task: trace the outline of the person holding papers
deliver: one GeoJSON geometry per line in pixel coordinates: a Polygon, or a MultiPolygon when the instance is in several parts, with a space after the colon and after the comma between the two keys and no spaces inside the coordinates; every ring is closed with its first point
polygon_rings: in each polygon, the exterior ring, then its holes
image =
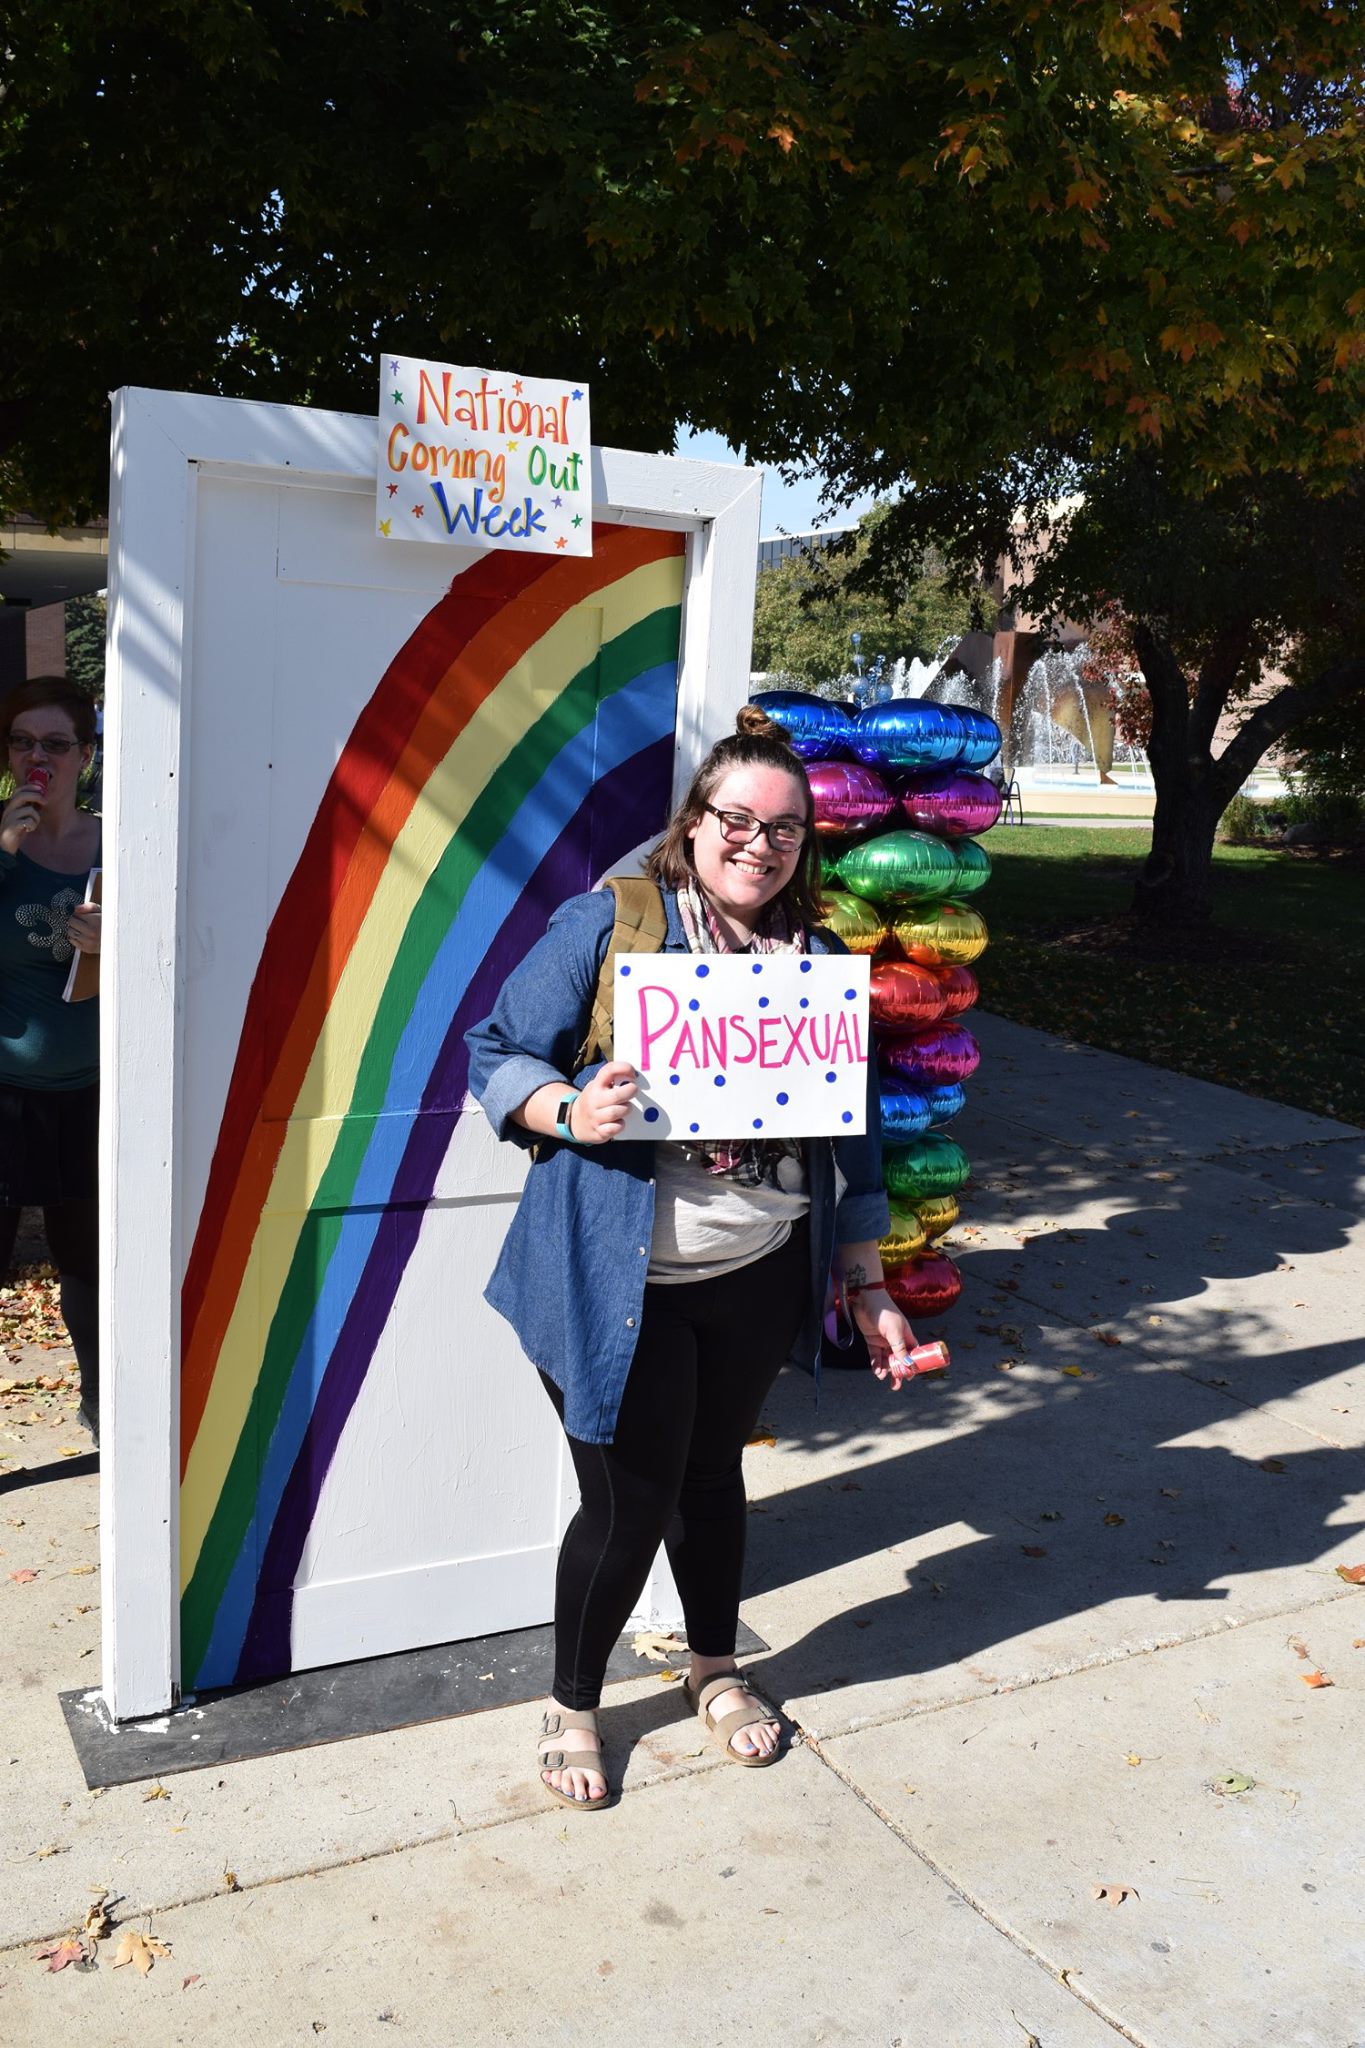
{"type": "MultiPolygon", "coordinates": [[[[589,1812],[609,1803],[595,1716],[607,1659],[640,1594],[659,1543],[665,1541],[685,1612],[691,1667],[685,1689],[708,1732],[732,1762],[754,1767],[777,1760],[781,1724],[734,1665],[746,1522],[741,1453],[783,1363],[814,1364],[831,1270],[836,1258],[876,1373],[901,1385],[915,1338],[883,1287],[878,1243],[890,1220],[881,1178],[878,1077],[869,1063],[865,1135],[650,1143],[638,1105],[635,1069],[602,1053],[600,981],[618,911],[611,890],[573,897],[503,987],[490,1016],[468,1033],[471,1087],[499,1136],[535,1150],[535,1161],[487,1293],[539,1371],[567,1435],[582,1501],[561,1545],[556,1594],[556,1672],[539,1748],[540,1779],[555,1798],[589,1812]]],[[[842,953],[842,943],[822,927],[810,784],[782,729],[757,707],[745,706],[733,734],[713,748],[645,868],[656,887],[664,953],[842,953]]]]}
{"type": "Polygon", "coordinates": [[[50,1255],[60,1274],[62,1312],[75,1349],[81,1380],[81,1415],[98,1443],[99,1397],[97,1270],[98,1000],[67,1001],[75,956],[99,953],[100,909],[90,898],[92,874],[101,864],[101,819],[78,804],[79,782],[94,753],[95,713],[89,696],[63,676],[29,680],[0,701],[0,760],[9,794],[0,811],[0,1277],[8,1270],[23,1207],[41,1207],[50,1255]]]}

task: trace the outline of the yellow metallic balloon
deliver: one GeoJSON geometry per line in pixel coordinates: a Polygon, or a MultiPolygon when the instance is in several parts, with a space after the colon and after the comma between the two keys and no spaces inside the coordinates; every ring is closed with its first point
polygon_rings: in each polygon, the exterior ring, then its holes
{"type": "Polygon", "coordinates": [[[951,1230],[961,1212],[955,1195],[948,1194],[939,1196],[923,1198],[915,1204],[915,1209],[926,1236],[932,1242],[951,1230]]]}
{"type": "Polygon", "coordinates": [[[853,954],[873,954],[887,938],[887,927],[883,916],[873,903],[848,891],[826,886],[821,890],[826,912],[822,922],[839,937],[853,954]]]}
{"type": "Polygon", "coordinates": [[[913,1207],[892,1202],[890,1231],[880,1241],[879,1248],[884,1268],[902,1265],[925,1249],[928,1241],[926,1229],[913,1207]]]}
{"type": "Polygon", "coordinates": [[[957,902],[941,902],[916,906],[891,926],[892,932],[909,959],[926,964],[969,965],[987,948],[988,936],[985,920],[973,907],[957,902]]]}

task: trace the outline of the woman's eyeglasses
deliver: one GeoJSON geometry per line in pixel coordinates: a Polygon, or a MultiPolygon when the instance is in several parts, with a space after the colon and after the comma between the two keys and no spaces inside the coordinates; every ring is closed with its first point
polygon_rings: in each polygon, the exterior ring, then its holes
{"type": "Polygon", "coordinates": [[[806,839],[808,828],[803,821],[790,818],[764,821],[745,811],[720,809],[707,802],[702,808],[718,820],[722,837],[727,843],[749,845],[760,835],[766,835],[770,847],[776,852],[788,852],[800,847],[806,839]]]}
{"type": "Polygon", "coordinates": [[[36,737],[17,730],[10,733],[8,743],[11,752],[25,755],[33,753],[40,745],[53,758],[61,758],[83,745],[80,741],[60,735],[36,737]]]}

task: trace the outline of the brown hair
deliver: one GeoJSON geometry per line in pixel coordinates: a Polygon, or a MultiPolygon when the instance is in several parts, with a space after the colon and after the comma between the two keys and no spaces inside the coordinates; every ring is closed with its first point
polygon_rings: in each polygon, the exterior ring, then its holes
{"type": "Polygon", "coordinates": [[[89,695],[76,683],[66,676],[51,675],[32,678],[0,698],[0,747],[7,749],[13,724],[21,714],[41,708],[49,707],[65,711],[71,719],[77,740],[84,746],[94,746],[96,739],[95,705],[89,695]]]}
{"type": "Polygon", "coordinates": [[[791,748],[786,730],[757,705],[747,704],[737,714],[735,733],[719,740],[698,769],[688,791],[671,818],[663,836],[647,857],[644,871],[655,882],[675,889],[694,876],[689,831],[699,824],[717,786],[732,770],[751,766],[775,768],[794,778],[804,795],[807,836],[792,877],[774,901],[782,905],[792,922],[812,926],[823,920],[819,842],[814,829],[814,804],[804,764],[791,748]]]}

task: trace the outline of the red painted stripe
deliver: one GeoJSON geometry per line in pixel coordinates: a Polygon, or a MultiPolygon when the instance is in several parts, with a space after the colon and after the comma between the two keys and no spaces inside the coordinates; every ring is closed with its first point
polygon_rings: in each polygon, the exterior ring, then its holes
{"type": "Polygon", "coordinates": [[[461,576],[396,657],[355,727],[270,927],[251,993],[183,1295],[182,1459],[189,1455],[294,1106],[333,996],[398,834],[427,779],[503,676],[564,612],[641,565],[682,552],[681,536],[638,528],[598,527],[590,559],[500,558],[487,578],[483,562],[461,576]],[[537,573],[507,574],[530,560],[543,564],[537,573]]]}

